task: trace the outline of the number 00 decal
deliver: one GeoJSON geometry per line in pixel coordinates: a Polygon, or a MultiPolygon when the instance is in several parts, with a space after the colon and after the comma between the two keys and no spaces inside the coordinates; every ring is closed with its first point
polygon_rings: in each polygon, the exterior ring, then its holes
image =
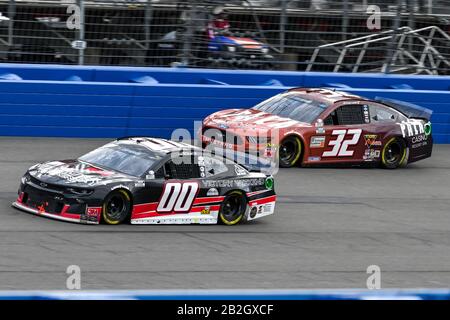
{"type": "Polygon", "coordinates": [[[333,146],[333,150],[324,152],[322,156],[325,157],[348,156],[353,156],[354,152],[355,151],[347,150],[349,146],[356,145],[359,141],[363,129],[351,129],[349,130],[333,130],[332,135],[337,137],[336,139],[329,142],[329,146],[333,146]],[[352,138],[348,140],[344,140],[346,134],[352,135],[352,138]]]}
{"type": "Polygon", "coordinates": [[[179,182],[169,182],[171,183],[166,183],[163,192],[163,194],[160,200],[157,208],[157,212],[185,212],[189,211],[192,205],[197,193],[199,186],[197,182],[187,182],[183,183],[179,182]]]}

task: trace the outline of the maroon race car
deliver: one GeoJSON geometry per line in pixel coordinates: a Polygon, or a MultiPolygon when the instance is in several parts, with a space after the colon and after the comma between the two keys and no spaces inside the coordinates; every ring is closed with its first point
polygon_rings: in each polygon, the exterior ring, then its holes
{"type": "Polygon", "coordinates": [[[431,156],[433,143],[431,132],[431,110],[401,101],[386,99],[371,100],[347,93],[325,89],[315,89],[295,88],[270,98],[250,109],[233,109],[216,112],[204,119],[200,135],[203,145],[243,151],[251,150],[264,157],[276,157],[281,167],[291,167],[296,165],[341,164],[359,165],[364,163],[379,164],[386,168],[396,168],[431,156]]]}

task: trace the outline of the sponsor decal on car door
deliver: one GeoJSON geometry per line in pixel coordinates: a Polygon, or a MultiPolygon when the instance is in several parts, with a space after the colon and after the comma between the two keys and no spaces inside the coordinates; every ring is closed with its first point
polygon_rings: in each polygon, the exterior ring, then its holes
{"type": "Polygon", "coordinates": [[[332,149],[323,152],[322,156],[325,160],[328,158],[334,158],[353,157],[355,154],[355,146],[360,142],[362,133],[362,128],[356,128],[354,129],[336,129],[331,131],[331,137],[328,142],[328,146],[332,149]]]}
{"type": "Polygon", "coordinates": [[[199,186],[198,182],[194,181],[183,181],[169,180],[164,184],[164,188],[156,210],[159,213],[186,213],[190,211],[192,207],[194,201],[199,191],[199,186]]]}

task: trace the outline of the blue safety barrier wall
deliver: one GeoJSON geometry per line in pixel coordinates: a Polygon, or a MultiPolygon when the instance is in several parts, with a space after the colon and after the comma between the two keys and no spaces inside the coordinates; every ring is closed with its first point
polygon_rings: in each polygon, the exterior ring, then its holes
{"type": "Polygon", "coordinates": [[[160,137],[170,137],[173,130],[179,128],[193,129],[193,121],[202,119],[213,112],[229,108],[248,108],[273,95],[293,87],[331,87],[368,97],[387,97],[414,103],[433,110],[433,134],[437,143],[450,143],[450,77],[367,74],[349,74],[255,71],[146,68],[5,64],[0,64],[0,135],[7,136],[105,137],[114,137],[132,135],[146,135],[160,137]]]}
{"type": "Polygon", "coordinates": [[[0,291],[0,300],[177,300],[181,301],[198,300],[245,300],[243,301],[268,300],[450,300],[450,289],[391,289],[373,290],[331,289],[329,290],[184,290],[120,291],[0,291]]]}

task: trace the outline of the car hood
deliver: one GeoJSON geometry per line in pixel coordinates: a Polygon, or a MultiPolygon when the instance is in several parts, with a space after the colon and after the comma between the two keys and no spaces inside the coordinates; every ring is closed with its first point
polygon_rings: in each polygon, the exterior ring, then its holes
{"type": "Polygon", "coordinates": [[[253,49],[260,49],[266,47],[266,45],[256,40],[250,38],[242,37],[223,36],[219,36],[217,37],[216,37],[215,41],[227,44],[238,46],[240,46],[244,48],[253,49]]]}
{"type": "Polygon", "coordinates": [[[229,110],[221,111],[213,114],[206,119],[205,125],[212,126],[222,129],[236,129],[259,130],[281,129],[294,126],[299,127],[311,127],[310,124],[301,122],[288,118],[282,117],[269,113],[252,109],[231,109],[229,110]]]}
{"type": "Polygon", "coordinates": [[[77,160],[65,160],[61,161],[52,161],[36,165],[30,168],[28,172],[31,176],[43,182],[52,184],[65,185],[69,185],[79,187],[91,187],[102,184],[107,184],[122,181],[132,180],[132,177],[113,171],[101,169],[77,160]]]}

